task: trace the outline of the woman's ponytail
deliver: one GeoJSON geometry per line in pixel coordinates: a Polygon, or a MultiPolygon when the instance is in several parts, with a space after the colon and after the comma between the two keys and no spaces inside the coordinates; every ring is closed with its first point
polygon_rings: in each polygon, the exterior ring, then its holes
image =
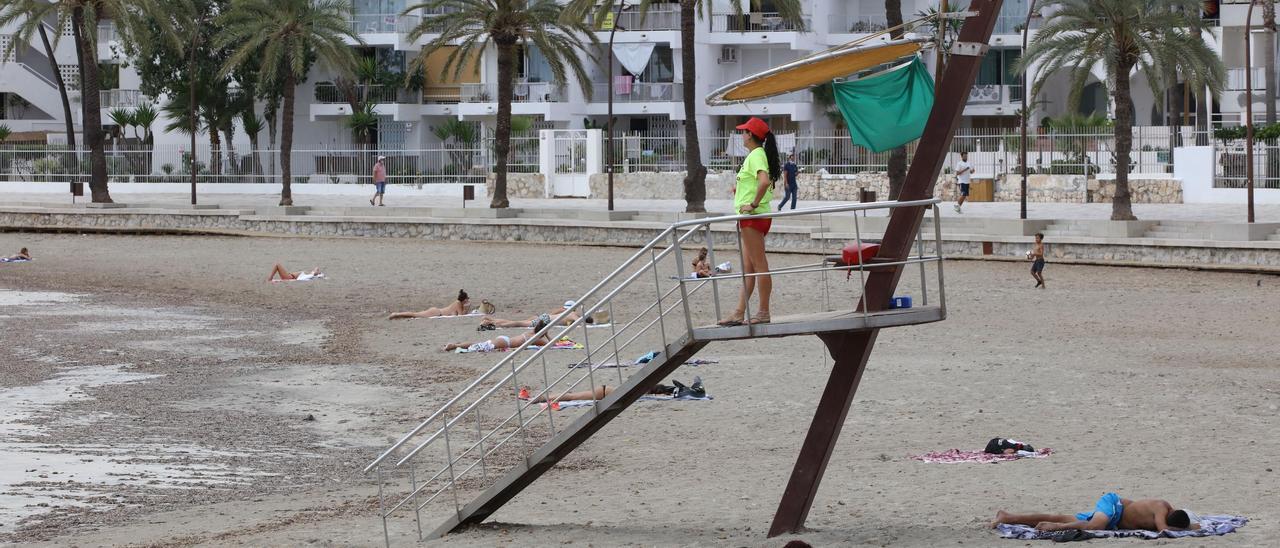
{"type": "Polygon", "coordinates": [[[768,161],[770,181],[776,182],[780,179],[782,171],[781,164],[781,159],[779,155],[776,137],[772,131],[766,134],[762,145],[768,161]]]}

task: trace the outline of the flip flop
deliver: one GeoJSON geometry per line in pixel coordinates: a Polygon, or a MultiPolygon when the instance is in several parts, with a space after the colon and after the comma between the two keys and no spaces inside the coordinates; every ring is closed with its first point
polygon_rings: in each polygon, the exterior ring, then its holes
{"type": "Polygon", "coordinates": [[[745,325],[742,320],[725,320],[717,323],[717,325],[721,327],[733,327],[745,325]]]}
{"type": "Polygon", "coordinates": [[[767,324],[771,322],[771,320],[768,316],[760,317],[762,316],[757,316],[751,318],[749,322],[752,325],[763,324],[767,324]]]}

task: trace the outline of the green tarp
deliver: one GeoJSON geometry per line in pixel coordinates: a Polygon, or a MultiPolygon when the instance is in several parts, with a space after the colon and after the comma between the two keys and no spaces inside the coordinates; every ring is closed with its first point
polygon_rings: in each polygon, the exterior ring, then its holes
{"type": "Polygon", "coordinates": [[[882,152],[904,145],[921,137],[934,103],[934,86],[926,67],[918,57],[906,66],[864,79],[834,84],[836,102],[846,122],[853,142],[876,152],[882,152]]]}

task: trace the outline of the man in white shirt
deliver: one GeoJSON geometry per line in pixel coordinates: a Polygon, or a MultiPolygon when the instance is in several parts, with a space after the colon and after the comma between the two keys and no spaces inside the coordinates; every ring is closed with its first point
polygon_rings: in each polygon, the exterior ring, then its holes
{"type": "Polygon", "coordinates": [[[957,213],[962,213],[961,208],[969,196],[971,176],[973,172],[973,167],[967,162],[968,152],[961,152],[961,161],[956,164],[956,172],[958,183],[959,196],[957,202],[954,208],[957,213]]]}

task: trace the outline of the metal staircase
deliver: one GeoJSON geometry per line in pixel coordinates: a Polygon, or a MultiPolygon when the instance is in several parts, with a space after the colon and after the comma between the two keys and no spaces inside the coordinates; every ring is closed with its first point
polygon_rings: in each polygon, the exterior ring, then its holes
{"type": "MultiPolygon", "coordinates": [[[[571,352],[526,344],[504,354],[501,360],[381,454],[363,470],[377,476],[385,542],[390,546],[389,518],[412,515],[419,539],[437,537],[487,518],[712,341],[813,334],[864,332],[886,327],[934,322],[945,318],[940,219],[935,206],[928,240],[922,228],[915,231],[915,253],[905,257],[882,257],[849,267],[835,260],[844,244],[864,244],[857,213],[869,210],[906,208],[907,216],[939,201],[933,199],[904,202],[879,202],[770,213],[750,218],[817,218],[852,217],[852,239],[823,241],[823,254],[787,256],[785,262],[803,262],[752,274],[736,272],[742,261],[737,223],[744,215],[689,220],[669,226],[537,334],[580,341],[582,348],[571,352]],[[720,327],[715,324],[728,313],[720,304],[723,293],[736,299],[738,287],[748,276],[807,276],[813,281],[809,314],[776,317],[768,324],[720,327]],[[879,270],[899,269],[918,264],[921,278],[904,282],[902,289],[917,300],[913,308],[880,310],[888,306],[860,306],[868,276],[879,270]],[[588,405],[559,409],[518,397],[525,385],[534,399],[608,387],[604,397],[588,405]],[[701,279],[688,277],[692,246],[707,247],[709,263],[735,262],[734,272],[701,279]],[[642,366],[618,367],[631,362],[623,356],[639,356],[655,349],[658,355],[642,366]],[[443,518],[443,522],[424,536],[423,513],[443,518]],[[587,318],[594,318],[609,326],[592,326],[587,318]]],[[[777,254],[770,260],[784,262],[777,254]]]]}

